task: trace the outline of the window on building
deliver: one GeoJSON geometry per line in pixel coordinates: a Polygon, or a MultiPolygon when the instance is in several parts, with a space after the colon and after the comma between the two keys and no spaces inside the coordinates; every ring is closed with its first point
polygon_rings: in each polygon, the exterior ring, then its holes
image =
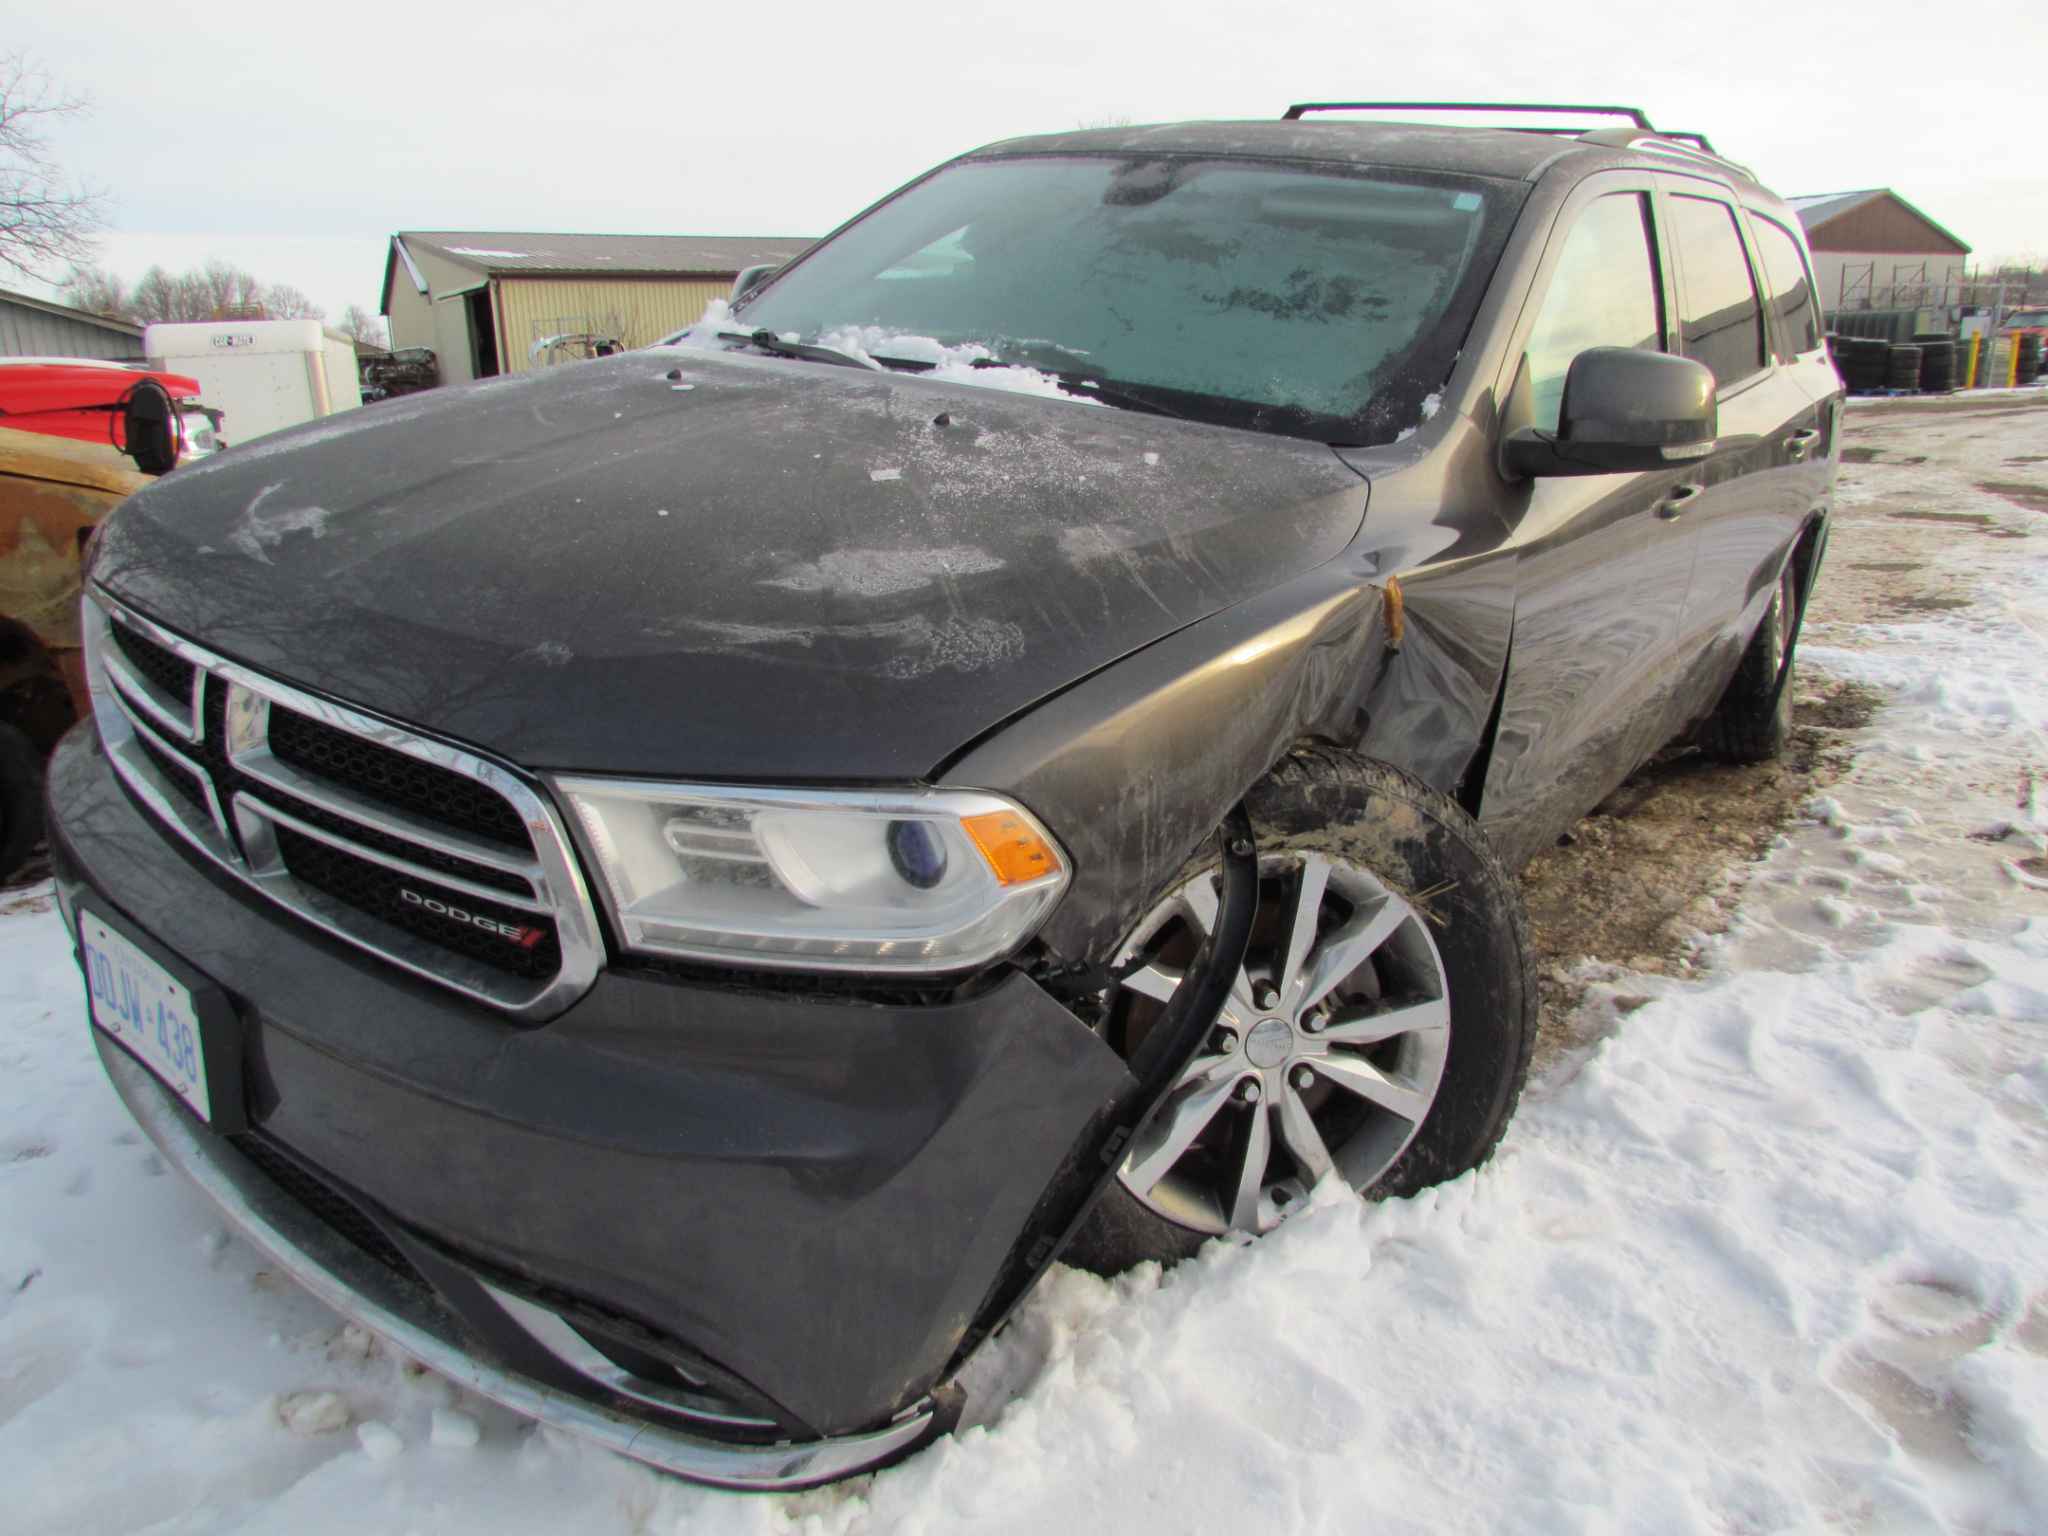
{"type": "Polygon", "coordinates": [[[1784,227],[1765,217],[1752,216],[1752,227],[1756,231],[1780,334],[1788,356],[1816,348],[1821,344],[1818,305],[1805,259],[1795,238],[1784,227]]]}
{"type": "Polygon", "coordinates": [[[1731,206],[1721,201],[1689,196],[1669,198],[1674,241],[1683,277],[1682,329],[1686,354],[1708,366],[1721,386],[1752,376],[1766,361],[1760,300],[1731,206]]]}
{"type": "Polygon", "coordinates": [[[1561,253],[1527,347],[1528,376],[1532,391],[1532,424],[1548,432],[1557,430],[1566,376],[1572,360],[1587,348],[1607,346],[1661,350],[1663,331],[1659,283],[1645,195],[1627,192],[1598,198],[1580,216],[1561,253]]]}

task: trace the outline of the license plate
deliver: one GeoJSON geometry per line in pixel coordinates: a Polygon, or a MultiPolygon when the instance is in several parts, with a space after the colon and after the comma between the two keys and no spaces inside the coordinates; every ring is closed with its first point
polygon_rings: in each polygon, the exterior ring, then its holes
{"type": "Polygon", "coordinates": [[[79,932],[93,1023],[137,1057],[204,1119],[212,1119],[200,1016],[190,990],[128,940],[86,911],[79,913],[79,932]]]}

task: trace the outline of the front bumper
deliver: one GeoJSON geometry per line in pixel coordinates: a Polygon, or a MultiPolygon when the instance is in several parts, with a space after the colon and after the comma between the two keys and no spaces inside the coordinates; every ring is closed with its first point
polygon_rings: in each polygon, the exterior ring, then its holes
{"type": "Polygon", "coordinates": [[[688,1477],[734,1486],[788,1487],[829,1480],[907,1452],[947,1425],[930,1397],[1007,1271],[1017,1239],[1093,1115],[1129,1082],[1120,1060],[1028,978],[1014,973],[968,1000],[891,1006],[610,971],[569,1011],[537,1029],[411,977],[250,898],[170,840],[119,787],[88,723],[68,737],[50,764],[47,805],[62,904],[73,923],[80,904],[131,929],[225,992],[237,1021],[248,1132],[231,1140],[203,1125],[114,1044],[98,1040],[111,1077],[143,1127],[269,1253],[323,1299],[484,1396],[688,1477]],[[623,1376],[564,1369],[581,1340],[628,1337],[727,1389],[756,1427],[707,1433],[702,1415],[668,1413],[623,1376]],[[273,1174],[280,1158],[319,1180],[413,1261],[409,1278],[350,1238],[273,1174]]]}

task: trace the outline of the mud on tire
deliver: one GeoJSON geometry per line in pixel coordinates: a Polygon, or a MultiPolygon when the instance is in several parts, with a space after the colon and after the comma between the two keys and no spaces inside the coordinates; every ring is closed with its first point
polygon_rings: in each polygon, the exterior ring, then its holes
{"type": "MultiPolygon", "coordinates": [[[[1415,910],[1433,944],[1449,1014],[1449,1040],[1434,1098],[1401,1152],[1363,1187],[1369,1198],[1406,1195],[1469,1170],[1487,1159],[1503,1134],[1525,1080],[1536,1033],[1537,995],[1520,892],[1466,812],[1448,797],[1391,767],[1336,749],[1310,748],[1295,751],[1246,796],[1264,871],[1275,857],[1318,855],[1364,870],[1415,910]]],[[[1111,1275],[1149,1258],[1169,1263],[1192,1254],[1211,1233],[1167,1218],[1117,1178],[1062,1257],[1069,1263],[1111,1275]]],[[[1205,848],[1169,883],[1172,890],[1215,866],[1214,849],[1205,848]]]]}

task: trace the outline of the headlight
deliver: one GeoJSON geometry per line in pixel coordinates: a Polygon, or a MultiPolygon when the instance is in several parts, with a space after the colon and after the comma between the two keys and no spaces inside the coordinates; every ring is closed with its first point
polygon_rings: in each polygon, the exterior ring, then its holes
{"type": "Polygon", "coordinates": [[[999,797],[974,791],[839,792],[728,788],[562,777],[554,782],[587,835],[623,944],[634,951],[753,965],[936,973],[975,966],[1011,952],[1038,927],[1065,887],[1069,868],[1051,837],[1025,810],[999,797]]]}

